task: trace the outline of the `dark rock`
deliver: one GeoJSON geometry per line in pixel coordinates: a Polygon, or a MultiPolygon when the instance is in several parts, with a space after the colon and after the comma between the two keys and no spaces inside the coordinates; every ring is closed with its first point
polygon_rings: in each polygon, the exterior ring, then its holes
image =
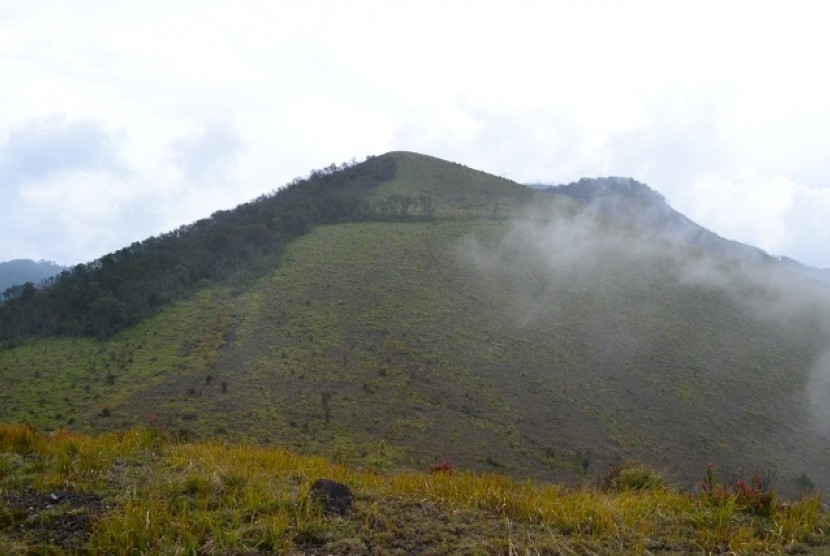
{"type": "Polygon", "coordinates": [[[343,515],[354,506],[354,498],[350,489],[347,485],[333,481],[329,479],[317,479],[311,486],[309,490],[309,498],[313,501],[321,506],[326,513],[343,515]]]}

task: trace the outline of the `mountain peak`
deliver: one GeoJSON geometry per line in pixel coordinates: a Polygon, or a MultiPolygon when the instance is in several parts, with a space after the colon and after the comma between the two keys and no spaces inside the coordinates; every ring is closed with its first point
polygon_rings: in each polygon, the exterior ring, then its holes
{"type": "Polygon", "coordinates": [[[582,202],[597,203],[601,209],[607,204],[622,201],[632,202],[640,205],[668,209],[668,206],[663,196],[645,184],[628,177],[613,177],[583,178],[575,182],[553,187],[548,190],[563,194],[582,202]]]}
{"type": "Polygon", "coordinates": [[[545,191],[567,196],[601,213],[617,220],[659,233],[666,237],[712,252],[743,259],[772,261],[772,257],[759,248],[723,238],[693,221],[681,213],[671,208],[663,196],[645,184],[629,177],[603,177],[599,178],[584,178],[564,185],[548,187],[545,191]]]}

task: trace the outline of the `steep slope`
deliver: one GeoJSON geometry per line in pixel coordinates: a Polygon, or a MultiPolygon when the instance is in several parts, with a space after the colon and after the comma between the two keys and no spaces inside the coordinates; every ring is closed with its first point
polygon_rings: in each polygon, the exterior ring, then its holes
{"type": "Polygon", "coordinates": [[[828,458],[827,416],[823,411],[830,332],[830,305],[825,287],[788,272],[774,261],[737,259],[656,232],[633,218],[582,209],[574,198],[525,189],[511,182],[413,153],[394,153],[396,176],[371,190],[370,204],[381,208],[367,221],[320,226],[284,247],[279,264],[251,283],[208,287],[112,339],[44,339],[0,352],[0,421],[31,421],[47,428],[66,425],[82,430],[116,429],[148,419],[181,436],[242,438],[281,444],[370,466],[407,465],[419,467],[447,458],[460,466],[559,480],[577,480],[601,472],[607,463],[638,459],[663,470],[679,482],[692,483],[710,460],[724,469],[776,472],[781,490],[795,490],[795,480],[805,473],[822,489],[830,485],[823,463],[828,458]],[[417,214],[419,195],[432,206],[432,213],[417,214]]]}
{"type": "Polygon", "coordinates": [[[274,193],[263,195],[230,211],[219,211],[207,218],[183,226],[171,232],[135,243],[86,264],[80,264],[52,279],[49,289],[21,288],[4,293],[5,304],[0,305],[0,345],[35,335],[80,335],[106,337],[142,321],[166,305],[187,297],[207,282],[229,283],[246,281],[262,269],[273,267],[275,257],[286,243],[320,225],[383,217],[382,209],[368,202],[372,189],[395,176],[395,160],[386,156],[369,158],[361,163],[334,165],[311,172],[307,178],[298,178],[274,193]]]}

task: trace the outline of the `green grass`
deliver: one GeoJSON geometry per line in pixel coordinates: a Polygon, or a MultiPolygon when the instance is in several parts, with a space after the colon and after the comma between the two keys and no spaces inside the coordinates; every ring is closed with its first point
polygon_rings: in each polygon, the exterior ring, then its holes
{"type": "Polygon", "coordinates": [[[737,553],[775,552],[784,549],[817,550],[827,546],[828,515],[821,511],[817,496],[774,506],[768,516],[753,515],[732,500],[720,503],[670,487],[655,474],[641,467],[634,470],[635,479],[616,489],[572,488],[490,474],[453,473],[427,474],[416,471],[371,472],[271,447],[216,442],[180,443],[149,427],[93,436],[58,433],[45,435],[25,426],[0,425],[0,549],[5,553],[248,553],[307,553],[529,553],[545,552],[614,554],[650,551],[686,552],[731,550],[737,553]],[[348,484],[355,494],[355,508],[343,518],[325,516],[306,497],[310,483],[323,476],[348,484]]]}
{"type": "MultiPolygon", "coordinates": [[[[373,197],[377,199],[386,199],[393,195],[401,195],[416,198],[422,193],[430,192],[436,204],[436,216],[443,217],[495,216],[502,217],[524,213],[527,202],[535,199],[540,202],[544,197],[537,192],[515,182],[460,165],[443,161],[429,156],[408,152],[395,152],[385,155],[393,157],[396,163],[396,178],[383,184],[375,190],[373,197]]],[[[419,216],[420,212],[416,203],[410,210],[410,214],[419,216]]]]}
{"type": "Polygon", "coordinates": [[[127,411],[120,408],[141,392],[166,380],[174,373],[182,379],[198,384],[213,366],[229,326],[229,295],[220,289],[202,292],[187,301],[177,304],[164,313],[110,340],[103,341],[86,338],[59,338],[34,340],[12,350],[0,351],[0,372],[4,385],[0,398],[0,418],[8,422],[28,422],[50,429],[68,426],[78,430],[96,430],[134,425],[159,409],[151,405],[132,407],[127,411]],[[101,412],[110,409],[110,416],[102,419],[101,412]]]}
{"type": "Polygon", "coordinates": [[[168,431],[189,438],[229,438],[284,445],[296,450],[382,470],[397,465],[423,466],[448,457],[464,468],[577,483],[617,460],[636,459],[675,472],[689,484],[709,458],[733,469],[754,465],[777,470],[784,490],[822,454],[801,423],[805,408],[793,405],[805,382],[811,344],[740,313],[740,306],[718,292],[687,288],[672,280],[673,269],[655,258],[642,268],[612,258],[600,263],[593,273],[549,290],[548,272],[520,250],[502,247],[512,223],[485,218],[414,223],[367,223],[322,227],[287,247],[283,265],[241,292],[210,288],[111,340],[43,339],[0,353],[0,373],[4,382],[0,417],[9,422],[30,422],[46,429],[117,430],[153,419],[168,431]],[[470,258],[471,237],[480,251],[499,253],[499,267],[484,267],[470,258]],[[763,431],[763,439],[746,431],[763,431]]]}
{"type": "Polygon", "coordinates": [[[757,291],[758,306],[747,305],[748,273],[689,248],[668,246],[664,240],[636,235],[624,224],[600,220],[603,241],[597,246],[558,223],[573,217],[574,204],[554,197],[543,215],[524,209],[540,195],[503,179],[408,153],[397,153],[398,177],[378,188],[376,196],[415,195],[426,186],[441,194],[437,217],[430,221],[353,223],[319,228],[286,246],[279,265],[233,289],[210,285],[144,323],[109,340],[46,337],[0,352],[0,420],[11,423],[33,423],[43,430],[117,431],[148,422],[184,439],[266,443],[380,472],[401,467],[418,469],[449,458],[460,469],[577,484],[594,480],[610,464],[634,460],[668,472],[675,482],[691,487],[710,459],[732,472],[755,467],[778,472],[778,489],[796,494],[798,478],[806,472],[819,489],[830,489],[829,452],[803,395],[810,387],[810,365],[828,344],[828,310],[817,291],[809,310],[794,310],[783,318],[762,316],[764,305],[791,294],[757,291]],[[724,278],[740,286],[735,293],[687,278],[688,269],[721,265],[724,278]],[[492,218],[492,202],[510,198],[499,206],[515,218],[492,218]],[[543,256],[550,245],[562,253],[554,265],[543,256]],[[595,246],[595,257],[577,258],[575,253],[595,246]],[[633,254],[619,254],[622,236],[633,254]]]}

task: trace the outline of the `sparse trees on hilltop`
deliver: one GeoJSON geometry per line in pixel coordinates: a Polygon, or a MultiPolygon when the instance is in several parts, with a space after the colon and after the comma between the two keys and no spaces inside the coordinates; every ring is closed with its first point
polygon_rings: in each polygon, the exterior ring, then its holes
{"type": "MultiPolygon", "coordinates": [[[[395,176],[395,160],[390,157],[375,157],[358,164],[354,162],[331,166],[311,173],[308,178],[294,180],[283,189],[227,211],[218,211],[209,217],[111,253],[93,262],[79,265],[52,278],[39,290],[31,283],[9,288],[2,295],[4,303],[0,307],[0,343],[32,335],[79,334],[108,336],[148,316],[166,303],[186,296],[204,281],[240,280],[262,265],[265,257],[278,253],[282,245],[319,225],[361,220],[371,217],[367,196],[371,189],[395,176]]],[[[410,205],[399,201],[403,215],[410,205]]]]}

